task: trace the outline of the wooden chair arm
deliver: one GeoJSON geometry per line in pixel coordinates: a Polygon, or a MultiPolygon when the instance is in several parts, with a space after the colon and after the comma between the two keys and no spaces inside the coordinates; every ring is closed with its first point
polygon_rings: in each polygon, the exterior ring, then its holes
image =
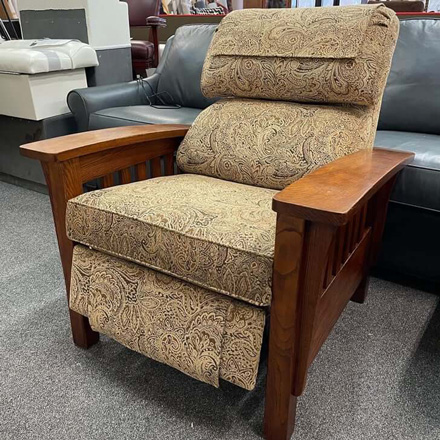
{"type": "Polygon", "coordinates": [[[165,18],[157,16],[148,16],[146,20],[146,26],[149,27],[166,27],[167,25],[167,21],[165,18]]]}
{"type": "Polygon", "coordinates": [[[162,124],[160,125],[149,125],[122,127],[80,133],[41,141],[24,145],[20,147],[21,154],[25,156],[45,162],[61,162],[80,157],[121,147],[161,140],[176,138],[184,138],[190,126],[182,125],[162,124]]]}
{"type": "Polygon", "coordinates": [[[414,154],[405,152],[375,148],[371,151],[362,151],[343,157],[320,168],[290,185],[275,196],[273,202],[273,208],[276,212],[311,221],[340,225],[346,224],[355,212],[376,192],[408,163],[412,162],[414,154]]]}
{"type": "MultiPolygon", "coordinates": [[[[40,160],[45,176],[50,197],[68,297],[69,297],[73,246],[66,234],[66,207],[69,200],[83,193],[88,182],[98,183],[101,188],[143,180],[150,178],[176,174],[175,152],[188,130],[188,125],[153,125],[122,127],[88,132],[61,137],[28,144],[21,146],[21,154],[30,158],[40,160]]],[[[92,331],[87,319],[70,309],[70,317],[74,341],[78,346],[86,348],[97,342],[99,334],[92,331]]]]}

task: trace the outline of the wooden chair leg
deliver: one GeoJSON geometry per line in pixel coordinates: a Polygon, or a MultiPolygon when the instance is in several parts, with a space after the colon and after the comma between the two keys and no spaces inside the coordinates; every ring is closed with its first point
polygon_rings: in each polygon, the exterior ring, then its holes
{"type": "MultiPolygon", "coordinates": [[[[278,406],[273,408],[275,411],[268,412],[266,409],[264,422],[264,436],[266,440],[290,440],[294,431],[296,414],[297,401],[297,397],[289,394],[289,396],[280,396],[273,395],[273,398],[279,401],[278,406]]],[[[268,400],[274,391],[275,393],[278,388],[272,388],[267,385],[266,392],[266,408],[268,400]]]]}
{"type": "Polygon", "coordinates": [[[359,285],[355,292],[351,298],[351,301],[361,304],[365,302],[368,290],[369,284],[369,276],[365,276],[359,285]]]}
{"type": "MultiPolygon", "coordinates": [[[[56,162],[48,164],[43,162],[43,167],[49,191],[58,243],[63,270],[65,280],[67,299],[69,302],[70,288],[70,282],[73,248],[73,244],[67,237],[65,228],[66,220],[66,208],[68,200],[82,193],[82,184],[77,179],[80,174],[77,161],[69,161],[64,164],[60,164],[56,162]]],[[[72,334],[75,345],[87,349],[99,341],[99,333],[93,331],[87,318],[69,309],[72,334]]]]}
{"type": "Polygon", "coordinates": [[[159,62],[159,45],[158,34],[158,30],[157,26],[153,26],[151,30],[152,35],[153,39],[154,49],[154,55],[153,66],[151,66],[155,68],[158,66],[159,62]]]}
{"type": "Polygon", "coordinates": [[[91,329],[88,318],[81,315],[76,312],[69,309],[72,334],[73,340],[76,346],[81,348],[88,349],[99,341],[99,334],[91,329]]]}
{"type": "Polygon", "coordinates": [[[313,336],[317,305],[324,289],[323,285],[336,231],[335,227],[319,223],[315,224],[286,215],[278,214],[275,247],[273,281],[273,293],[271,307],[266,402],[264,427],[266,440],[290,440],[294,430],[297,399],[304,391],[313,343],[313,336]]]}
{"type": "Polygon", "coordinates": [[[273,286],[273,296],[271,306],[268,363],[264,425],[264,432],[266,440],[289,440],[294,430],[297,397],[292,394],[294,387],[294,380],[293,371],[298,322],[296,316],[298,304],[297,295],[300,272],[299,262],[301,258],[304,229],[304,221],[279,215],[277,223],[277,235],[275,251],[273,286]]]}

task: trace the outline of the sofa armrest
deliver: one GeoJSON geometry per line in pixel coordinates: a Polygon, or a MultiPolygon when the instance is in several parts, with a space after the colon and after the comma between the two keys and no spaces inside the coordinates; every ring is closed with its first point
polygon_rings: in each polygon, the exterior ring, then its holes
{"type": "Polygon", "coordinates": [[[144,88],[138,81],[102,86],[73,90],[68,95],[67,99],[68,105],[75,118],[80,131],[87,131],[89,128],[89,119],[91,114],[102,109],[117,107],[143,105],[148,105],[148,98],[156,93],[157,86],[159,78],[159,74],[155,74],[150,77],[143,80],[144,88]]]}
{"type": "Polygon", "coordinates": [[[290,185],[275,196],[273,202],[273,208],[276,212],[311,221],[341,225],[346,224],[355,212],[375,193],[392,178],[407,164],[413,160],[414,154],[405,152],[376,148],[372,150],[365,150],[343,157],[320,168],[290,185]]]}

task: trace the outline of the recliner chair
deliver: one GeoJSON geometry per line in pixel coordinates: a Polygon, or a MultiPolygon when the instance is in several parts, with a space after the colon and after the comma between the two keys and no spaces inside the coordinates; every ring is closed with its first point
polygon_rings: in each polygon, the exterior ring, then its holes
{"type": "Polygon", "coordinates": [[[201,111],[216,101],[216,98],[205,98],[200,89],[200,83],[203,64],[213,35],[218,25],[201,25],[185,25],[177,29],[176,34],[168,40],[159,65],[154,74],[145,80],[99,87],[75,90],[68,94],[68,105],[74,116],[80,131],[93,130],[121,126],[165,123],[178,124],[192,124],[195,119],[201,111]],[[160,100],[155,97],[159,95],[160,100]]]}
{"type": "Polygon", "coordinates": [[[218,387],[220,377],[250,391],[255,384],[266,317],[270,316],[268,367],[264,431],[268,440],[288,440],[293,431],[297,398],[304,391],[308,368],[349,300],[363,302],[366,293],[369,267],[376,257],[383,229],[389,195],[396,175],[411,159],[413,154],[372,149],[379,109],[399,26],[395,13],[382,5],[290,10],[247,10],[234,12],[225,17],[213,39],[203,71],[201,87],[206,96],[224,98],[202,112],[191,128],[175,125],[124,127],[83,133],[21,146],[24,155],[42,160],[50,193],[69,300],[73,339],[78,346],[86,348],[96,343],[101,332],[131,348],[200,380],[218,387]],[[83,193],[83,183],[100,177],[105,189],[83,193]]]}

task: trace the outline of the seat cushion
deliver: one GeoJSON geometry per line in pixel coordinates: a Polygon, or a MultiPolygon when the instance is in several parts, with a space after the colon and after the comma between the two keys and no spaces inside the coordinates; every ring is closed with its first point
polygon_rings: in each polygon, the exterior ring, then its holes
{"type": "Polygon", "coordinates": [[[91,247],[149,267],[219,293],[241,299],[255,305],[266,306],[270,304],[271,296],[272,269],[275,238],[276,216],[270,207],[276,191],[234,183],[204,176],[184,174],[153,179],[86,193],[69,201],[67,209],[67,232],[70,239],[91,247]]]}
{"type": "Polygon", "coordinates": [[[101,110],[90,115],[89,124],[89,130],[93,130],[121,126],[152,124],[180,124],[191,125],[201,111],[200,109],[184,107],[178,108],[173,108],[157,106],[154,107],[150,106],[141,105],[137,106],[133,106],[109,108],[101,110]]]}
{"type": "Polygon", "coordinates": [[[408,151],[415,153],[415,157],[413,162],[405,168],[399,176],[391,198],[394,201],[422,208],[432,209],[440,212],[440,135],[395,131],[389,131],[379,130],[376,136],[375,145],[392,149],[408,151]]]}
{"type": "Polygon", "coordinates": [[[133,60],[146,60],[152,58],[154,55],[154,45],[152,42],[139,40],[131,40],[131,51],[133,60]]]}

